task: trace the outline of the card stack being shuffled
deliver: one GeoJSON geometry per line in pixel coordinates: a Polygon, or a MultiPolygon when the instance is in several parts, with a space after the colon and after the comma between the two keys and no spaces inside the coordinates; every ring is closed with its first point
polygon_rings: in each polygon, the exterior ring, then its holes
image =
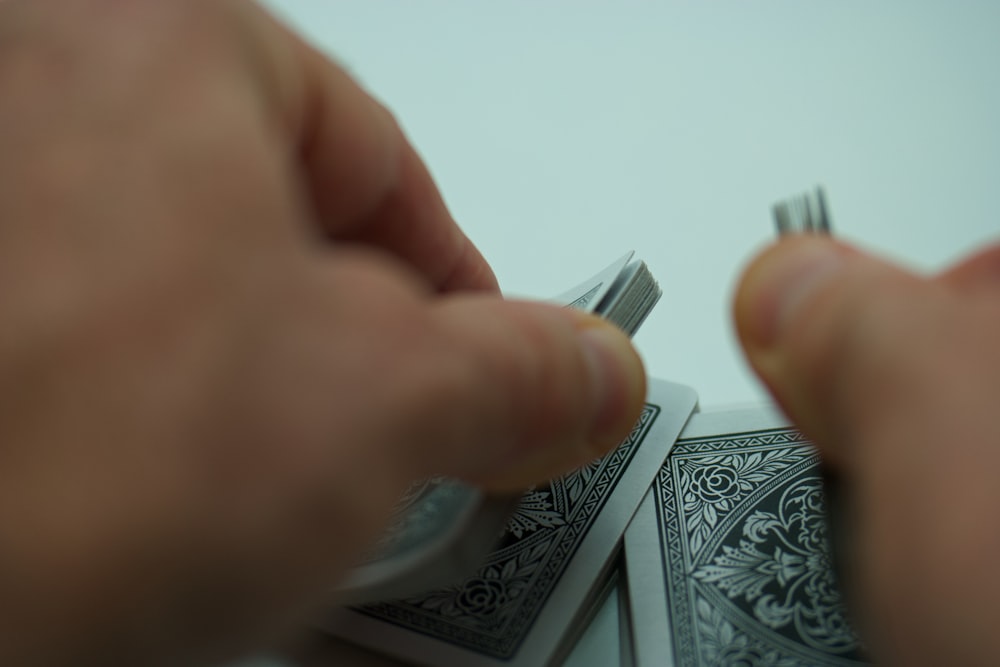
{"type": "MultiPolygon", "coordinates": [[[[408,494],[384,541],[338,592],[345,602],[321,621],[324,639],[310,649],[302,664],[410,665],[452,667],[627,666],[652,667],[708,665],[863,665],[864,651],[846,616],[832,562],[822,471],[814,448],[772,408],[697,414],[696,392],[678,384],[653,379],[644,411],[629,435],[610,454],[574,472],[526,491],[520,498],[493,498],[448,480],[431,480],[408,494]]],[[[658,299],[661,291],[644,264],[627,256],[557,299],[561,303],[600,314],[633,335],[658,299]]],[[[777,217],[784,230],[796,223],[785,206],[777,217]]],[[[829,227],[820,198],[821,229],[829,227]]]]}

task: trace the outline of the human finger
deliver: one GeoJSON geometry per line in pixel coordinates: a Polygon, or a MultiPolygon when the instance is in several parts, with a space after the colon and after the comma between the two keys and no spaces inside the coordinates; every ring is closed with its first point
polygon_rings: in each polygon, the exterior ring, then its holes
{"type": "Polygon", "coordinates": [[[974,292],[985,290],[991,291],[1000,289],[1000,244],[996,244],[979,251],[969,257],[962,260],[942,273],[938,278],[941,282],[963,291],[974,292]]]}
{"type": "Polygon", "coordinates": [[[743,274],[734,303],[734,316],[739,337],[751,364],[791,418],[819,444],[828,460],[844,464],[844,449],[862,424],[887,413],[887,402],[898,401],[912,385],[912,375],[921,371],[922,351],[934,326],[941,287],[881,260],[829,239],[795,238],[779,242],[760,255],[743,274]]]}
{"type": "Polygon", "coordinates": [[[624,438],[639,416],[647,389],[642,362],[625,334],[600,318],[556,306],[479,297],[443,302],[435,315],[466,371],[451,388],[468,408],[446,441],[458,450],[445,452],[448,458],[462,463],[452,472],[481,485],[500,490],[518,490],[566,472],[601,456],[624,438]],[[477,438],[485,447],[468,448],[477,438]]]}
{"type": "Polygon", "coordinates": [[[453,476],[496,491],[518,491],[591,461],[621,441],[638,417],[645,395],[645,376],[642,364],[626,335],[600,318],[547,304],[506,301],[491,295],[434,296],[426,309],[409,312],[399,332],[406,339],[392,344],[393,350],[406,346],[406,353],[394,355],[392,378],[381,393],[383,409],[395,418],[379,422],[383,440],[400,444],[392,458],[405,472],[400,475],[408,479],[437,475],[453,476]]]}
{"type": "Polygon", "coordinates": [[[358,85],[349,74],[253,3],[236,3],[237,10],[246,12],[244,35],[247,48],[259,58],[253,60],[260,92],[294,154],[290,156],[304,172],[310,202],[320,227],[335,240],[369,244],[390,252],[412,266],[438,290],[476,289],[497,290],[497,282],[485,259],[453,220],[431,175],[391,114],[358,85]]]}

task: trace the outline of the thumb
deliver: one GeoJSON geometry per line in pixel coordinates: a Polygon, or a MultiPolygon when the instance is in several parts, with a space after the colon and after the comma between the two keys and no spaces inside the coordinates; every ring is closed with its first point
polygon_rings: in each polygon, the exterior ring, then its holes
{"type": "Polygon", "coordinates": [[[448,341],[447,359],[440,362],[451,370],[437,376],[450,378],[445,394],[452,398],[434,403],[448,410],[448,416],[427,412],[436,439],[438,471],[497,491],[518,490],[561,474],[601,456],[623,439],[639,417],[647,388],[642,363],[626,335],[602,319],[567,308],[535,303],[508,301],[485,295],[460,295],[439,299],[432,315],[441,340],[448,341]]]}
{"type": "Polygon", "coordinates": [[[787,238],[768,249],[752,262],[740,281],[734,304],[735,327],[749,361],[787,415],[819,446],[826,459],[836,465],[846,463],[845,443],[854,442],[859,431],[869,435],[883,416],[905,414],[915,392],[924,389],[935,372],[926,368],[929,357],[947,304],[941,286],[830,239],[813,237],[787,238]]]}

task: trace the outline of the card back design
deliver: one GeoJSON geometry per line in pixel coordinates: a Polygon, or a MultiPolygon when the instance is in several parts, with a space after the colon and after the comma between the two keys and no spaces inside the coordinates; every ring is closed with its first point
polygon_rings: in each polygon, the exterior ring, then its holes
{"type": "Polygon", "coordinates": [[[784,428],[678,441],[654,484],[674,657],[677,665],[726,664],[796,665],[863,665],[862,647],[848,622],[832,567],[818,458],[810,444],[795,430],[784,428]]]}

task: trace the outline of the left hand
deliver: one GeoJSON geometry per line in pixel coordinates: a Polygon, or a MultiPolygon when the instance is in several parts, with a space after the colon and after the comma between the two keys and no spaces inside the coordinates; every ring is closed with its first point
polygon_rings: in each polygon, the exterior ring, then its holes
{"type": "Polygon", "coordinates": [[[335,66],[247,0],[6,0],[0,7],[0,583],[0,665],[196,664],[261,644],[327,602],[337,581],[381,529],[395,500],[410,481],[439,473],[498,490],[520,489],[586,462],[613,447],[633,424],[645,397],[642,365],[625,335],[598,319],[554,306],[501,300],[490,268],[450,217],[430,176],[390,115],[335,66]]]}

